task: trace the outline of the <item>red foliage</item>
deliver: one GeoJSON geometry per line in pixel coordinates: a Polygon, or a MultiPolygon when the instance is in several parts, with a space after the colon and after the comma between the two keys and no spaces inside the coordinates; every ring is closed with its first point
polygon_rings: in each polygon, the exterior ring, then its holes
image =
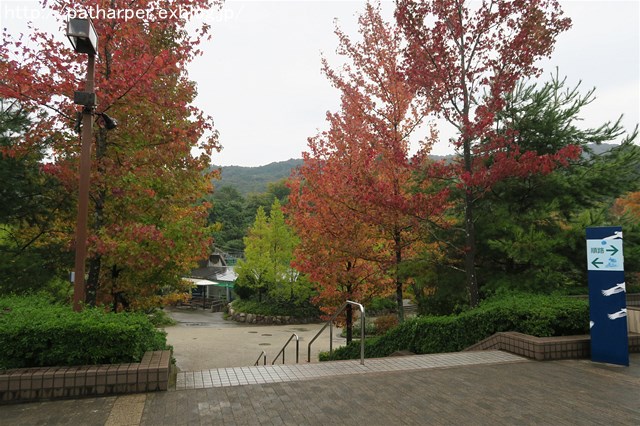
{"type": "Polygon", "coordinates": [[[426,220],[436,221],[446,205],[447,192],[441,191],[429,196],[419,188],[429,183],[415,178],[430,168],[425,162],[430,143],[426,143],[416,157],[409,156],[409,137],[428,111],[423,100],[416,96],[415,87],[406,79],[401,62],[402,39],[397,29],[383,21],[377,9],[369,4],[359,21],[362,40],[356,43],[338,29],[340,52],[351,62],[338,73],[324,61],[324,71],[331,83],[342,92],[341,112],[326,114],[330,129],[308,140],[309,152],[304,154],[304,163],[290,182],[291,191],[289,212],[294,226],[302,242],[296,254],[296,265],[319,284],[321,301],[330,307],[336,307],[347,299],[365,300],[374,295],[395,292],[401,303],[403,283],[397,272],[397,265],[414,250],[419,238],[419,230],[426,220]]]}
{"type": "MultiPolygon", "coordinates": [[[[150,294],[169,276],[174,280],[198,258],[206,256],[210,239],[205,227],[207,206],[200,201],[203,195],[210,191],[212,174],[207,172],[213,152],[219,149],[212,119],[191,105],[196,93],[195,85],[187,79],[186,66],[199,52],[200,41],[208,37],[206,24],[189,34],[185,29],[188,19],[219,4],[203,0],[131,1],[120,0],[50,1],[43,0],[42,4],[60,17],[60,33],[64,32],[66,16],[72,9],[80,13],[87,10],[120,11],[162,8],[166,11],[179,10],[179,14],[168,13],[163,19],[141,19],[118,14],[103,16],[93,20],[99,38],[96,62],[95,88],[98,100],[97,113],[107,112],[120,122],[116,131],[108,132],[99,123],[94,128],[95,141],[91,177],[90,282],[109,287],[110,292],[127,291],[132,298],[138,294],[150,294]],[[198,147],[198,156],[191,154],[198,147]]],[[[4,35],[0,48],[0,97],[17,99],[25,108],[38,113],[37,118],[15,150],[27,152],[45,143],[51,154],[50,162],[43,169],[60,180],[72,196],[76,194],[80,140],[73,130],[78,107],[72,103],[73,91],[84,88],[86,55],[73,52],[70,46],[56,41],[52,35],[35,29],[29,38],[4,35]]],[[[72,223],[76,212],[68,212],[67,218],[57,218],[72,223]]]]}
{"type": "Polygon", "coordinates": [[[569,28],[572,22],[563,15],[557,0],[511,0],[468,3],[462,0],[399,0],[396,12],[397,21],[408,41],[406,52],[408,78],[428,99],[430,106],[458,130],[458,138],[453,144],[462,154],[460,161],[452,164],[452,174],[458,177],[459,187],[464,191],[465,231],[466,238],[465,265],[471,304],[478,304],[478,291],[475,267],[475,232],[473,212],[474,201],[499,181],[508,177],[522,177],[530,174],[549,173],[558,166],[579,155],[579,150],[574,146],[552,155],[539,155],[534,152],[521,152],[513,132],[495,130],[495,117],[505,106],[505,95],[513,90],[517,81],[541,73],[535,62],[551,54],[557,35],[569,28]]]}

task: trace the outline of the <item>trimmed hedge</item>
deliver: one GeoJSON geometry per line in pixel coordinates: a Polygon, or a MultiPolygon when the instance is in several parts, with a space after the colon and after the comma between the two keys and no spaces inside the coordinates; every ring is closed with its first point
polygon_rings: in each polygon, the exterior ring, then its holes
{"type": "MultiPolygon", "coordinates": [[[[478,308],[453,316],[433,316],[419,317],[405,321],[382,336],[366,339],[365,344],[365,356],[370,358],[387,356],[396,351],[408,350],[417,354],[453,352],[460,351],[498,332],[513,331],[540,337],[588,334],[589,316],[588,300],[555,296],[531,295],[512,295],[484,301],[478,308]]],[[[354,341],[349,345],[336,349],[330,358],[327,353],[320,354],[320,360],[356,359],[360,356],[360,341],[354,341]]]]}
{"type": "Polygon", "coordinates": [[[0,369],[33,367],[86,365],[139,362],[146,351],[167,349],[165,333],[154,328],[147,316],[141,313],[107,313],[98,308],[86,309],[79,313],[73,312],[70,306],[51,304],[46,298],[38,296],[12,296],[0,298],[0,365],[0,369]]]}

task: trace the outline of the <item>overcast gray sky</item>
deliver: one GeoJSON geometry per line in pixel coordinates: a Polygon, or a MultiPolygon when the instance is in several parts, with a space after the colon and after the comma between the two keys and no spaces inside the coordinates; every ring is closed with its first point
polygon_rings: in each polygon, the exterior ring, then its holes
{"type": "MultiPolygon", "coordinates": [[[[320,73],[320,53],[324,52],[332,64],[339,65],[340,60],[334,53],[338,42],[333,32],[336,17],[343,30],[354,37],[357,33],[357,14],[363,10],[364,1],[308,1],[304,0],[270,1],[227,0],[221,10],[202,17],[213,26],[213,39],[203,46],[204,54],[189,66],[190,77],[198,83],[197,105],[214,118],[224,150],[214,157],[214,164],[253,166],[299,157],[306,148],[306,138],[325,128],[325,112],[339,107],[339,94],[320,73]]],[[[558,67],[561,75],[566,75],[572,85],[582,80],[583,91],[596,87],[597,100],[584,111],[584,126],[596,126],[624,114],[624,125],[631,130],[640,120],[640,4],[639,0],[619,1],[561,0],[565,13],[573,19],[573,28],[559,36],[552,58],[544,63],[546,77],[558,67]]],[[[0,5],[0,26],[8,28],[10,32],[25,31],[25,19],[7,19],[6,8],[37,4],[36,0],[2,1],[0,5]]],[[[434,147],[434,155],[453,152],[446,141],[434,147]]],[[[383,1],[383,10],[391,20],[393,5],[392,1],[383,1]]],[[[56,27],[43,19],[35,19],[35,25],[49,26],[55,32],[56,27]]]]}
{"type": "MultiPolygon", "coordinates": [[[[356,14],[363,10],[363,1],[251,1],[229,0],[218,15],[207,17],[213,26],[213,39],[205,49],[205,54],[190,67],[191,76],[199,83],[198,105],[214,116],[224,149],[216,159],[216,164],[253,166],[299,157],[306,148],[306,139],[325,127],[325,113],[338,107],[339,95],[320,73],[320,52],[324,52],[335,65],[340,59],[333,54],[337,45],[333,21],[337,17],[341,26],[348,34],[357,35],[356,14]]],[[[625,114],[625,127],[632,128],[640,121],[640,1],[562,1],[565,12],[573,19],[573,28],[559,37],[553,57],[545,63],[545,77],[557,67],[573,84],[581,80],[584,91],[596,86],[597,101],[585,110],[585,125],[597,125],[625,114]]],[[[434,148],[433,154],[451,153],[451,149],[446,141],[434,148]]],[[[385,11],[391,19],[393,2],[382,2],[385,11]]]]}

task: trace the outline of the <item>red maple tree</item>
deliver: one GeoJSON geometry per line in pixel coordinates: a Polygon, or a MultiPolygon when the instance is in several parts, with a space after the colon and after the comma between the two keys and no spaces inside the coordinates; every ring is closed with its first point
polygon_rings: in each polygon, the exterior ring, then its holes
{"type": "Polygon", "coordinates": [[[323,70],[331,82],[341,93],[341,111],[327,114],[329,130],[309,140],[309,152],[304,154],[304,163],[291,185],[290,211],[295,228],[302,241],[298,254],[298,266],[320,284],[324,301],[336,306],[356,293],[360,296],[395,292],[399,319],[403,320],[403,288],[405,283],[398,271],[399,264],[412,254],[421,236],[420,228],[430,221],[436,220],[445,207],[446,192],[440,191],[432,195],[415,189],[429,184],[415,179],[424,167],[430,141],[424,142],[416,156],[410,156],[410,138],[428,111],[423,99],[416,96],[415,86],[407,80],[401,64],[402,37],[396,29],[381,18],[380,9],[368,4],[359,21],[362,40],[354,42],[340,30],[336,30],[340,43],[339,51],[349,62],[339,71],[333,70],[325,59],[323,70]],[[320,253],[325,257],[322,262],[313,261],[320,253]]]}
{"type": "Polygon", "coordinates": [[[504,106],[504,95],[512,91],[517,81],[541,73],[535,61],[551,54],[557,35],[570,28],[570,19],[563,16],[558,0],[485,0],[476,4],[458,0],[400,0],[397,5],[396,19],[408,42],[406,51],[408,80],[417,85],[437,115],[449,122],[457,131],[457,138],[453,143],[460,154],[460,160],[452,165],[452,174],[457,176],[464,210],[464,265],[471,306],[477,306],[479,295],[475,261],[476,251],[476,233],[474,221],[474,204],[496,182],[508,177],[520,177],[538,173],[549,173],[555,168],[580,155],[578,146],[567,146],[556,153],[541,155],[532,151],[523,152],[519,149],[516,133],[496,130],[496,115],[504,106]]]}
{"type": "MultiPolygon", "coordinates": [[[[180,288],[180,274],[186,272],[197,259],[205,256],[210,242],[210,234],[205,226],[208,205],[202,202],[202,196],[211,190],[209,167],[211,154],[219,148],[212,120],[191,104],[196,94],[195,84],[189,80],[184,67],[198,54],[200,42],[208,37],[208,25],[202,25],[191,35],[185,30],[189,19],[218,4],[203,0],[136,1],[112,0],[63,1],[51,2],[42,0],[42,6],[59,17],[61,32],[70,13],[80,15],[100,10],[115,13],[100,15],[93,22],[99,37],[95,84],[98,102],[96,113],[107,112],[120,123],[116,130],[108,133],[103,125],[96,128],[92,162],[87,303],[106,302],[115,304],[141,306],[156,302],[159,289],[168,284],[180,288]],[[132,17],[116,12],[134,9],[151,12],[132,17]],[[193,148],[198,148],[198,155],[192,155],[193,148]]],[[[77,54],[50,34],[35,29],[31,37],[6,35],[0,47],[0,97],[15,99],[32,111],[41,112],[34,124],[10,154],[19,155],[46,141],[51,158],[45,169],[61,181],[72,196],[76,195],[80,141],[74,130],[77,107],[72,101],[74,90],[84,89],[86,55],[77,54]]],[[[70,211],[68,217],[62,219],[67,225],[58,230],[65,235],[71,248],[73,215],[70,211]]]]}

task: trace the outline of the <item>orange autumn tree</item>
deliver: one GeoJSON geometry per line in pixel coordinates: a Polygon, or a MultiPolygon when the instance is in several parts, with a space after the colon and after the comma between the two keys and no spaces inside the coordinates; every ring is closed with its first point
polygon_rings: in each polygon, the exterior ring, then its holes
{"type": "MultiPolygon", "coordinates": [[[[96,73],[97,113],[107,112],[119,122],[117,129],[108,132],[100,118],[95,129],[91,177],[87,304],[108,303],[117,308],[142,308],[161,303],[161,294],[185,291],[181,276],[190,269],[196,260],[206,256],[210,243],[210,230],[206,227],[207,205],[201,200],[211,189],[210,174],[206,172],[213,152],[219,149],[211,118],[192,105],[197,90],[186,74],[186,66],[199,52],[198,44],[208,37],[206,24],[198,28],[193,35],[186,32],[186,25],[190,19],[214,6],[216,2],[173,0],[158,2],[143,0],[133,3],[121,0],[90,0],[81,2],[65,0],[56,2],[43,1],[42,6],[58,16],[62,34],[67,14],[73,11],[81,18],[84,11],[136,9],[150,11],[143,19],[117,14],[99,16],[93,22],[99,37],[96,73]],[[197,147],[197,156],[191,153],[197,147]]],[[[86,56],[74,53],[69,46],[56,41],[51,34],[35,31],[28,41],[23,35],[12,37],[6,35],[0,49],[0,97],[14,99],[32,110],[44,112],[18,145],[12,148],[12,155],[29,152],[46,138],[50,161],[45,170],[60,181],[72,197],[77,197],[80,140],[74,129],[77,107],[72,102],[73,92],[84,88],[86,56]]],[[[59,218],[61,224],[56,235],[63,235],[72,250],[75,210],[59,218]]],[[[52,238],[53,232],[40,238],[52,238]]]]}
{"type": "MultiPolygon", "coordinates": [[[[640,226],[640,191],[633,191],[615,200],[611,208],[611,212],[617,223],[622,225],[625,236],[630,235],[632,240],[634,233],[636,236],[640,226]]],[[[628,284],[640,285],[640,271],[636,266],[635,271],[632,265],[628,270],[628,276],[627,280],[628,284]]],[[[625,247],[625,256],[629,257],[638,252],[637,244],[632,243],[629,247],[625,247]],[[630,253],[626,254],[628,250],[630,253]]]]}
{"type": "Polygon", "coordinates": [[[614,213],[618,216],[625,216],[636,223],[640,223],[640,192],[631,192],[616,200],[613,207],[614,213]]]}
{"type": "Polygon", "coordinates": [[[457,131],[452,145],[460,154],[459,161],[452,163],[450,172],[457,179],[457,198],[463,211],[462,254],[470,305],[475,307],[480,300],[476,269],[477,235],[474,212],[478,201],[498,182],[510,177],[520,178],[538,174],[544,175],[580,156],[581,149],[575,145],[566,146],[556,152],[545,154],[523,150],[519,147],[517,132],[496,127],[496,118],[505,107],[505,98],[520,80],[539,75],[541,69],[535,65],[537,60],[550,56],[557,36],[570,27],[570,19],[563,16],[558,0],[484,0],[480,2],[470,2],[462,0],[401,0],[397,2],[396,19],[408,43],[406,52],[408,80],[418,86],[418,92],[426,97],[437,116],[447,121],[457,131]]]}
{"type": "MultiPolygon", "coordinates": [[[[348,179],[345,168],[341,161],[332,159],[328,161],[315,157],[320,153],[314,151],[316,145],[313,137],[309,142],[312,153],[303,153],[304,163],[288,182],[292,189],[286,206],[291,221],[301,242],[294,252],[293,266],[308,275],[310,280],[316,284],[317,295],[314,300],[328,317],[347,300],[365,302],[376,296],[388,293],[390,281],[370,257],[375,241],[370,239],[371,229],[366,223],[361,222],[358,216],[343,203],[347,198],[355,195],[345,193],[346,188],[343,179],[348,179]]],[[[348,343],[352,338],[352,311],[348,306],[345,319],[348,343]]]]}
{"type": "Polygon", "coordinates": [[[297,266],[319,284],[323,303],[336,307],[354,294],[364,297],[375,294],[395,293],[399,320],[403,320],[403,290],[405,283],[398,270],[399,264],[413,255],[422,235],[421,228],[431,220],[436,220],[444,208],[446,192],[440,191],[430,195],[425,191],[417,191],[415,187],[427,185],[427,181],[415,182],[416,172],[426,167],[425,160],[431,141],[424,142],[418,154],[412,157],[409,152],[410,138],[428,111],[423,99],[416,96],[415,87],[407,81],[401,61],[402,40],[397,29],[381,18],[380,9],[369,4],[359,19],[360,41],[354,42],[338,28],[339,52],[347,61],[340,71],[333,70],[324,59],[322,69],[330,81],[341,93],[341,111],[327,114],[329,130],[309,140],[309,152],[304,154],[304,163],[292,179],[289,214],[302,243],[297,253],[297,266]]]}

